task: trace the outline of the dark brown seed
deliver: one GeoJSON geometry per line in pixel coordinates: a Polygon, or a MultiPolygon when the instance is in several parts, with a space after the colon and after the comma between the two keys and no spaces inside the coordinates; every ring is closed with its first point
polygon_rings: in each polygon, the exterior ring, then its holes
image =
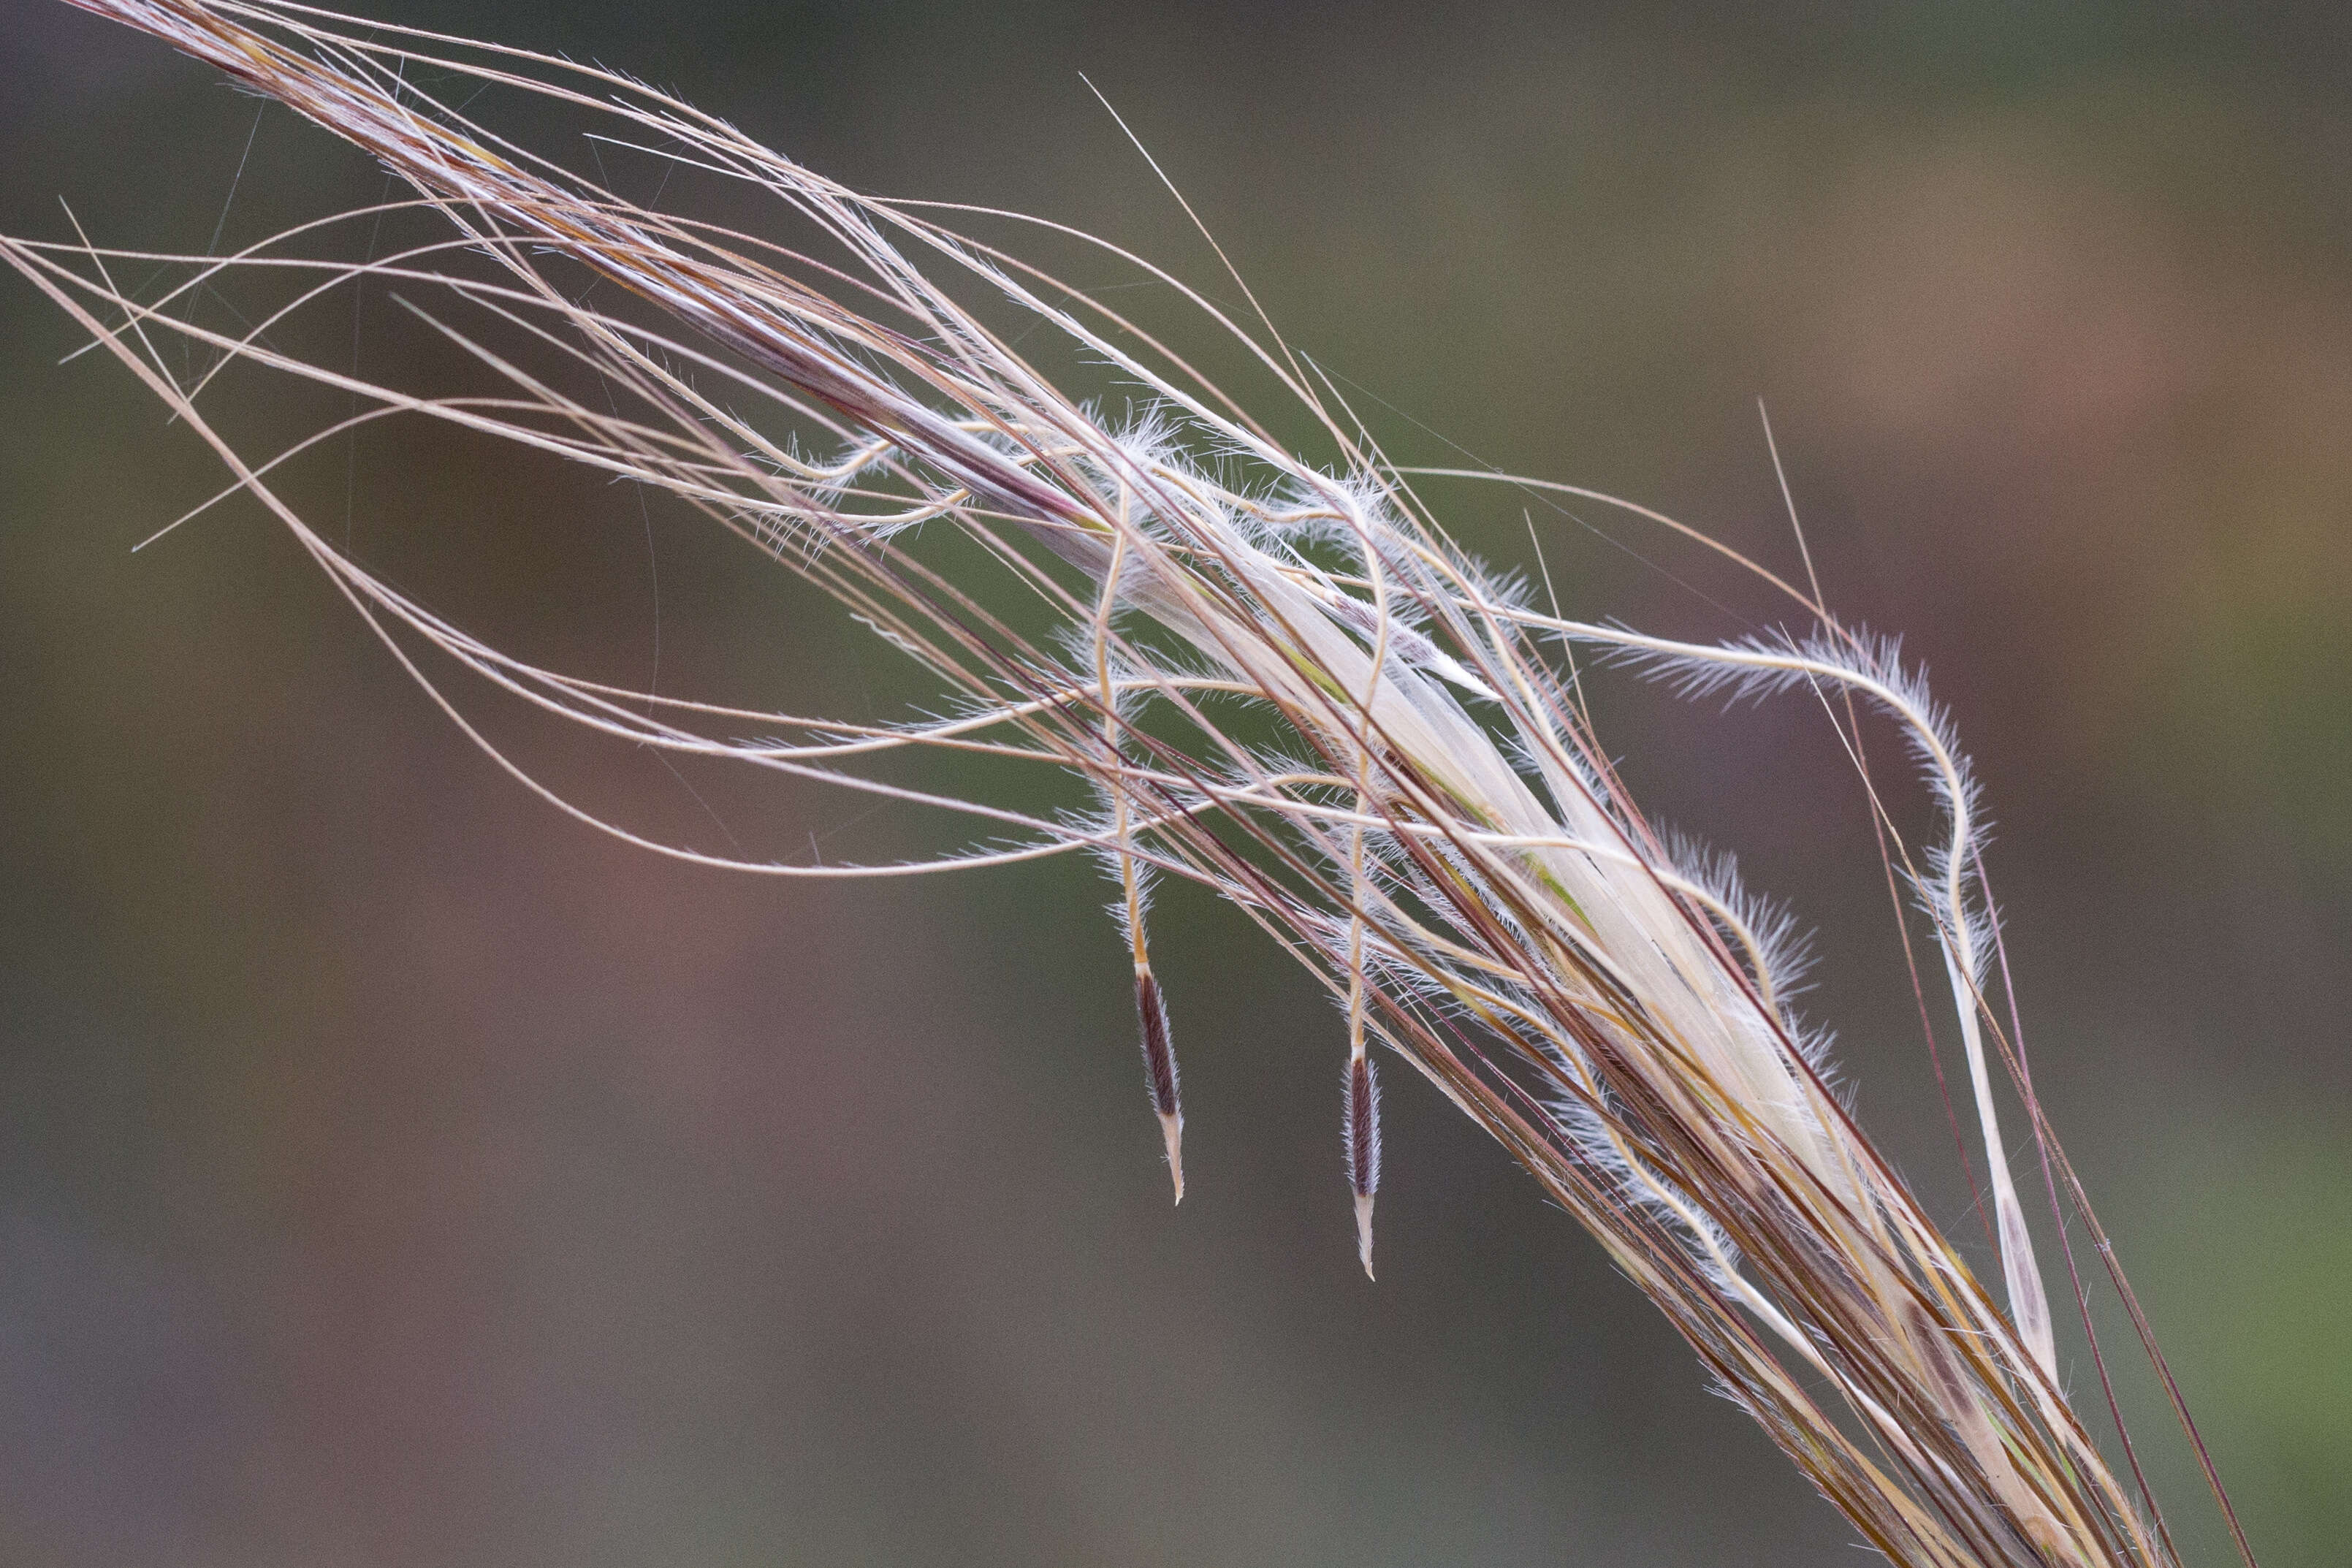
{"type": "Polygon", "coordinates": [[[1380,1171],[1379,1089],[1368,1057],[1351,1058],[1345,1080],[1345,1142],[1351,1184],[1358,1196],[1369,1196],[1377,1191],[1380,1171]]]}
{"type": "Polygon", "coordinates": [[[1137,976],[1138,1005],[1141,1026],[1141,1043],[1153,1109],[1163,1118],[1180,1115],[1178,1068],[1171,1047],[1168,1018],[1156,980],[1149,970],[1142,970],[1137,976]]]}

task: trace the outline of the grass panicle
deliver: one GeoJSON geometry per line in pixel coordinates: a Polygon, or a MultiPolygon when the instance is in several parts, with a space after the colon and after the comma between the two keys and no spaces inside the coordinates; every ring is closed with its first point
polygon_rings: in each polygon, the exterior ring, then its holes
{"type": "Polygon", "coordinates": [[[1090,246],[1178,294],[1316,432],[1328,457],[1311,463],[1142,328],[975,234],[1034,219],[861,196],[641,83],[565,61],[266,0],[73,0],[164,40],[378,158],[411,193],[346,221],[422,213],[436,235],[362,262],[329,258],[331,224],[309,225],[223,258],[5,239],[0,254],[152,389],[292,534],[410,674],[499,766],[583,822],[664,855],[766,875],[835,879],[963,870],[1073,852],[1103,858],[1132,957],[1149,1100],[1182,1197],[1176,1056],[1145,935],[1151,880],[1172,876],[1211,887],[1318,976],[1344,1016],[1343,1149],[1367,1274],[1381,1161],[1374,1047],[1391,1052],[1498,1142],[1675,1324],[1713,1376],[1879,1552],[1910,1568],[2162,1568],[2177,1560],[2152,1500],[2122,1486],[2057,1382],[2050,1313],[1995,1103],[2003,1078],[2023,1096],[2038,1146],[2113,1263],[1986,994],[1996,942],[1977,788],[1946,717],[1896,653],[1775,576],[1811,630],[1715,645],[1674,640],[1543,606],[1453,544],[1423,491],[1499,476],[1392,466],[1332,386],[1255,312],[1241,320],[1141,258],[1047,224],[1052,244],[1090,246]],[[597,682],[517,658],[438,615],[318,531],[273,487],[279,465],[372,420],[435,419],[667,492],[813,582],[937,683],[936,712],[907,721],[750,710],[597,682]],[[1959,1025],[1990,1178],[2002,1288],[1989,1292],[1865,1136],[1831,1084],[1824,1047],[1793,1018],[1786,922],[1741,891],[1731,866],[1653,827],[1632,801],[1583,712],[1577,648],[1709,693],[1821,701],[1853,746],[1865,708],[1899,727],[1940,810],[1932,837],[1914,845],[1873,791],[1890,856],[1931,925],[1959,1025]],[[979,837],[960,854],[892,865],[761,859],[666,842],[588,810],[509,757],[444,683],[446,669],[619,742],[961,815],[979,837]],[[756,235],[649,209],[498,135],[454,103],[488,84],[596,117],[606,138],[745,186],[772,205],[776,230],[756,235]],[[280,323],[364,279],[474,363],[487,391],[432,395],[374,383],[275,346],[280,323]],[[207,394],[228,365],[276,370],[350,399],[355,411],[290,450],[253,461],[209,421],[207,394]],[[942,754],[1076,782],[1084,798],[1057,811],[925,784],[907,761],[942,754]],[[280,285],[283,298],[236,332],[203,325],[194,302],[230,276],[280,285]],[[1122,417],[1075,395],[1048,359],[1104,375],[1134,395],[1122,417]],[[129,261],[177,268],[173,285],[138,299],[115,280],[129,261]],[[162,348],[173,341],[205,356],[200,374],[162,348]]]}

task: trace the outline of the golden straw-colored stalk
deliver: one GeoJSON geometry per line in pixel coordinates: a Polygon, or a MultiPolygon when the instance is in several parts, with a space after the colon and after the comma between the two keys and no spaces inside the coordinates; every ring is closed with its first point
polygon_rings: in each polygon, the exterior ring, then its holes
{"type": "Polygon", "coordinates": [[[404,666],[499,763],[568,813],[660,853],[776,876],[904,876],[1088,850],[1105,858],[1132,954],[1149,1089],[1181,1199],[1181,1109],[1172,1037],[1145,935],[1150,879],[1182,877],[1214,888],[1318,975],[1346,1016],[1343,1122],[1364,1268],[1370,1271],[1379,1117],[1370,1047],[1391,1049],[1500,1142],[1671,1320],[1716,1378],[1881,1553],[1916,1568],[2174,1563],[2159,1515],[2119,1484],[2056,1381],[2050,1311],[1994,1108],[1997,1068],[2024,1089],[2038,1146],[2112,1261],[1983,994],[1992,935],[1974,784],[1943,717],[1894,654],[1784,583],[1811,631],[1720,646],[1682,643],[1540,609],[1451,544],[1415,485],[1496,476],[1392,467],[1308,361],[1131,256],[1259,362],[1328,441],[1328,468],[1305,462],[1152,337],[1010,254],[944,227],[929,206],[861,197],[662,93],[570,63],[278,3],[73,0],[172,43],[376,156],[415,193],[395,206],[439,214],[442,237],[363,263],[320,258],[312,225],[226,259],[187,257],[180,286],[143,304],[115,286],[116,250],[5,239],[0,254],[148,383],[284,523],[404,666]],[[411,599],[314,531],[271,488],[276,464],[246,459],[205,418],[211,377],[242,362],[353,395],[358,410],[293,451],[395,414],[443,420],[668,491],[807,576],[940,682],[950,716],[897,724],[736,710],[595,683],[509,657],[411,599]],[[1880,816],[1937,939],[1960,1026],[1991,1184],[2002,1289],[1987,1291],[1832,1093],[1819,1046],[1790,1016],[1777,926],[1715,862],[1654,831],[1624,792],[1551,654],[1579,644],[1706,689],[1796,690],[1849,726],[1872,707],[1901,727],[1942,810],[1934,842],[1914,848],[1880,816]],[[619,740],[967,814],[998,837],[953,858],[883,867],[744,861],[656,842],[578,807],[500,753],[426,672],[426,648],[507,693],[619,740]],[[447,104],[451,75],[533,93],[604,118],[614,136],[763,192],[797,237],[758,237],[644,209],[492,133],[447,104]],[[350,377],[270,346],[278,321],[361,279],[382,280],[496,382],[493,394],[427,396],[350,377]],[[860,771],[935,751],[1025,763],[1084,781],[1098,807],[1052,816],[860,771]],[[1143,411],[1118,422],[1067,394],[992,322],[1015,318],[1145,393],[1143,411]],[[285,281],[287,299],[241,335],[200,326],[188,307],[224,269],[285,281]],[[156,342],[168,335],[212,352],[205,375],[176,378],[156,342]],[[939,531],[982,548],[950,573],[923,546],[939,531]]]}

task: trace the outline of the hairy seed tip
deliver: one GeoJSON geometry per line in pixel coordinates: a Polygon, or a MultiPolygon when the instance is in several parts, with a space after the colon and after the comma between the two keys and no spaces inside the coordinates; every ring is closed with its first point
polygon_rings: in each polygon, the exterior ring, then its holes
{"type": "Polygon", "coordinates": [[[1161,1126],[1176,1203],[1181,1204],[1184,1189],[1181,1152],[1182,1121],[1178,1074],[1164,1004],[1155,977],[1147,966],[1137,966],[1137,999],[1148,1087],[1152,1106],[1161,1126]]]}
{"type": "Polygon", "coordinates": [[[1369,1279],[1372,1277],[1372,1216],[1380,1171],[1379,1090],[1370,1058],[1358,1054],[1350,1058],[1345,1078],[1343,1134],[1356,1215],[1360,1259],[1369,1279]]]}

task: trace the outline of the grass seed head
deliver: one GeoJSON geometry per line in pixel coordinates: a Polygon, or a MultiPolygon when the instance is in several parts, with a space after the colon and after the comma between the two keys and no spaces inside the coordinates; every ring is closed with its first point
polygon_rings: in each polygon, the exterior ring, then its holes
{"type": "Polygon", "coordinates": [[[1709,646],[1547,612],[1451,542],[1423,489],[1491,475],[1399,468],[1262,316],[1240,321],[1158,268],[1067,230],[1184,297],[1322,434],[1316,463],[1135,324],[922,205],[863,197],[674,98],[572,63],[264,0],[72,0],[168,41],[381,159],[444,235],[364,263],[327,259],[311,225],[228,258],[175,257],[183,282],[141,301],[114,286],[121,251],[5,238],[0,255],[156,392],[296,538],[396,658],[502,768],[584,824],[660,853],[764,875],[826,879],[921,875],[1068,853],[1097,854],[1120,882],[1149,1094],[1180,1202],[1181,1104],[1166,1009],[1143,937],[1149,879],[1171,874],[1210,887],[1324,983],[1348,1017],[1343,1141],[1366,1273],[1381,1153],[1374,1045],[1403,1062],[1497,1141],[1667,1316],[1715,1377],[1880,1552],[1916,1568],[2154,1568],[2175,1561],[2160,1521],[2119,1484],[2055,1380],[2050,1318],[1994,1104],[1996,1064],[2024,1091],[2038,1142],[2080,1197],[1984,994],[1994,941],[1975,786],[1948,720],[1895,652],[1790,587],[1812,632],[1709,646]],[[362,400],[362,416],[432,418],[665,491],[809,579],[938,683],[940,712],[898,721],[755,711],[607,686],[509,656],[418,603],[310,527],[205,415],[212,375],[242,361],[362,400]],[[1575,669],[1554,653],[1595,648],[1700,694],[1798,695],[1842,720],[1874,709],[1903,731],[1943,817],[1916,847],[1872,796],[1945,962],[1993,1186],[2003,1290],[1989,1293],[1832,1092],[1821,1044],[1791,1022],[1778,931],[1720,861],[1698,860],[1642,816],[1586,720],[1575,669]],[[444,685],[434,658],[499,692],[623,742],[962,815],[990,837],[962,854],[898,865],[763,859],[663,842],[582,807],[507,755],[444,685]],[[766,197],[789,237],[725,228],[635,205],[498,135],[417,83],[423,69],[541,96],[766,197]],[[362,279],[393,284],[422,325],[469,357],[496,393],[431,395],[364,381],[271,347],[275,321],[362,279]],[[940,752],[1078,780],[1107,809],[1058,815],[908,783],[881,765],[940,752]],[[290,298],[246,334],[202,326],[191,302],[226,271],[285,281],[290,298]],[[1142,393],[1126,419],[1056,384],[1006,317],[1142,393]],[[184,379],[155,344],[174,335],[215,357],[212,373],[184,379]],[[947,566],[925,544],[940,529],[981,548],[947,566]]]}

